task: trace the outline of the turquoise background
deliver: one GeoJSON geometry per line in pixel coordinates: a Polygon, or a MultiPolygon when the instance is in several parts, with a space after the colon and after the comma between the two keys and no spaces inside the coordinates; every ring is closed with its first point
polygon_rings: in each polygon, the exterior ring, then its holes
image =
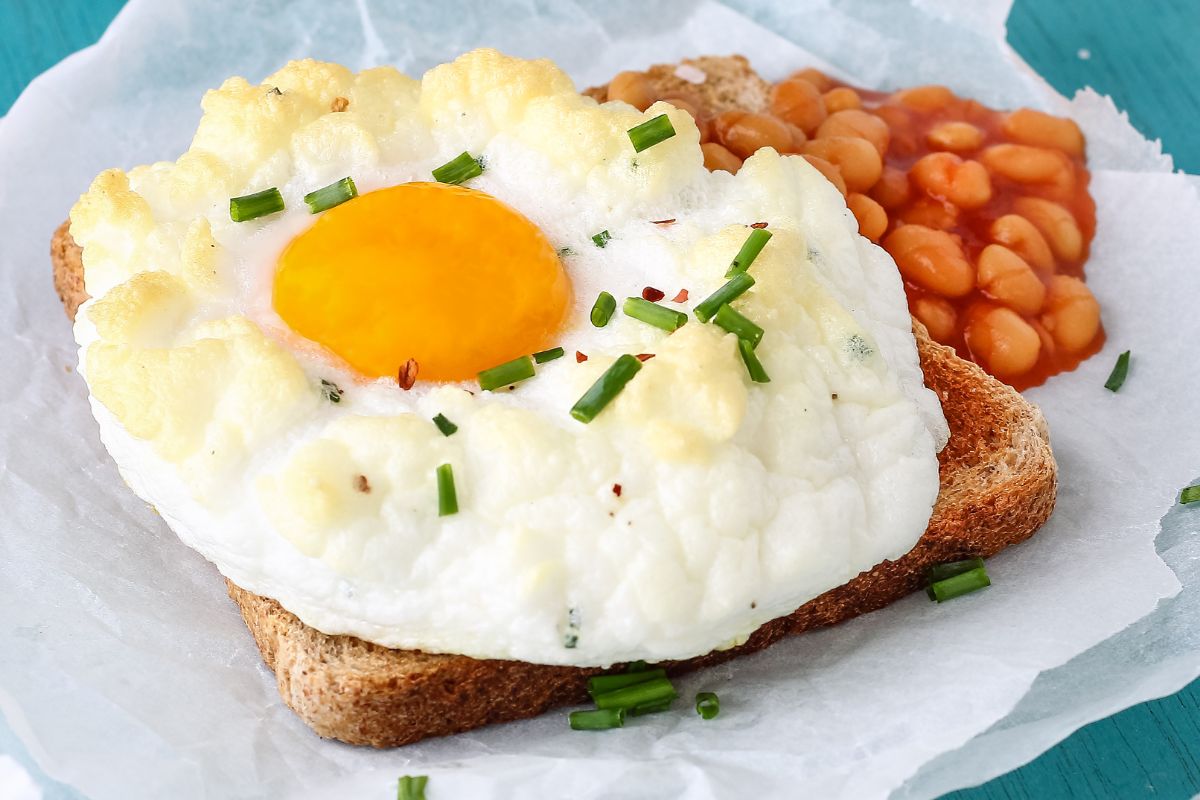
{"type": "MultiPolygon", "coordinates": [[[[1145,136],[1161,139],[1179,169],[1200,174],[1200,3],[1195,0],[1016,0],[1008,23],[1009,41],[1022,57],[1060,92],[1068,95],[1088,85],[1112,97],[1145,136]]],[[[1137,706],[1087,726],[1028,765],[981,786],[947,795],[955,800],[1011,800],[1015,798],[1191,798],[1200,792],[1200,684],[1199,680],[1177,694],[1137,706]]],[[[124,0],[0,0],[0,113],[5,112],[31,79],[70,53],[95,41],[122,6],[124,0]]],[[[11,754],[37,774],[23,747],[0,720],[0,753],[11,754]]],[[[44,781],[47,800],[76,799],[78,794],[39,775],[44,781]]]]}

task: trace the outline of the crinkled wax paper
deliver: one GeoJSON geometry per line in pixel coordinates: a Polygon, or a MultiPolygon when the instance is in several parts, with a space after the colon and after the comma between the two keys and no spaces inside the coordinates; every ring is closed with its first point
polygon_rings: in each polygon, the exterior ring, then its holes
{"type": "Polygon", "coordinates": [[[1200,597],[1195,509],[1172,508],[1179,488],[1200,471],[1200,427],[1191,422],[1200,390],[1194,355],[1200,299],[1192,262],[1200,248],[1199,203],[1193,187],[1099,95],[1060,98],[1002,43],[1006,3],[738,0],[735,8],[701,0],[608,0],[592,3],[445,0],[433,3],[134,0],[99,43],[36,80],[0,126],[0,526],[0,711],[46,771],[94,798],[390,797],[399,773],[430,773],[432,797],[924,797],[988,778],[1026,761],[1085,722],[1181,686],[1200,671],[1200,641],[1191,625],[1200,597]],[[258,81],[290,57],[315,56],[359,68],[390,62],[414,74],[481,44],[556,60],[584,87],[623,69],[694,54],[742,52],[770,77],[820,62],[855,80],[882,88],[939,81],[996,106],[1032,105],[1075,115],[1089,135],[1100,223],[1087,275],[1105,310],[1109,345],[1081,368],[1029,393],[1046,411],[1062,475],[1058,509],[1038,537],[992,560],[993,589],[938,607],[918,595],[848,624],[794,638],[762,653],[682,679],[681,694],[714,689],[722,698],[722,716],[706,722],[685,710],[643,718],[618,733],[569,733],[563,712],[380,753],[315,738],[283,705],[215,570],[179,543],[161,521],[125,488],[97,440],[68,327],[51,288],[46,246],[51,232],[98,170],[175,157],[188,144],[202,91],[237,73],[258,81]],[[1134,352],[1129,379],[1118,395],[1102,387],[1118,351],[1134,352]]]}

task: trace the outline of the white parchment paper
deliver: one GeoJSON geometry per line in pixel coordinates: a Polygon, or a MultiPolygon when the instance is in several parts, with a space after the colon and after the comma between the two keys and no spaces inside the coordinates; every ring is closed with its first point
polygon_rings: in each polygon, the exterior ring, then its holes
{"type": "Polygon", "coordinates": [[[707,0],[331,2],[324,0],[133,0],[96,47],[77,54],[35,81],[0,125],[0,517],[0,710],[46,772],[95,798],[391,797],[399,773],[431,774],[430,797],[925,797],[986,779],[1023,763],[1079,726],[1140,700],[1172,692],[1200,673],[1200,636],[1190,624],[1200,604],[1200,512],[1173,507],[1178,489],[1200,472],[1200,427],[1190,423],[1200,392],[1193,354],[1200,298],[1192,263],[1200,247],[1200,202],[1192,185],[1103,98],[1085,92],[1069,104],[1019,61],[1002,42],[1007,3],[737,0],[726,7],[707,0]],[[770,78],[808,64],[824,64],[855,81],[886,87],[938,81],[997,106],[1032,105],[1075,115],[1088,133],[1100,222],[1087,275],[1105,310],[1109,345],[1080,369],[1031,392],[1050,422],[1062,480],[1058,510],[1039,536],[991,561],[994,588],[940,607],[915,596],[849,624],[805,635],[681,681],[681,695],[713,689],[722,697],[722,715],[709,723],[685,712],[643,717],[619,732],[570,734],[562,712],[384,753],[348,747],[315,738],[283,705],[214,569],[184,546],[123,485],[96,438],[69,331],[51,287],[46,242],[74,200],[98,170],[175,157],[188,144],[202,91],[234,73],[257,81],[291,57],[314,56],[359,68],[391,62],[413,74],[482,44],[524,56],[552,56],[585,87],[621,70],[688,55],[742,52],[770,78]],[[1118,351],[1134,351],[1129,380],[1118,395],[1102,388],[1118,351]]]}

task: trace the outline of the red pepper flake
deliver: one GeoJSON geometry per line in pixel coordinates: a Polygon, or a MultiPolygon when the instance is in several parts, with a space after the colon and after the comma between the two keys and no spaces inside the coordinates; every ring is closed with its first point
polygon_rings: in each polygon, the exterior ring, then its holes
{"type": "Polygon", "coordinates": [[[644,353],[640,354],[637,354],[636,357],[640,362],[645,362],[655,357],[655,354],[649,353],[644,353]]]}
{"type": "Polygon", "coordinates": [[[648,286],[643,288],[641,293],[641,297],[646,300],[652,302],[657,302],[665,297],[665,293],[657,288],[648,286]]]}
{"type": "Polygon", "coordinates": [[[656,220],[651,222],[652,224],[661,225],[670,225],[676,222],[676,218],[669,218],[671,219],[656,220]]]}
{"type": "Polygon", "coordinates": [[[411,389],[416,381],[419,370],[419,365],[415,358],[409,358],[398,370],[397,378],[400,388],[407,391],[411,389]]]}
{"type": "Polygon", "coordinates": [[[580,351],[576,351],[575,355],[577,363],[582,363],[588,360],[588,356],[580,351]]]}
{"type": "Polygon", "coordinates": [[[622,493],[622,485],[619,483],[614,483],[612,489],[613,493],[618,497],[621,497],[622,493]]]}
{"type": "Polygon", "coordinates": [[[757,222],[750,225],[751,228],[756,229],[763,229],[768,227],[768,222],[757,222]]]}
{"type": "Polygon", "coordinates": [[[338,96],[331,101],[331,112],[345,112],[349,105],[349,101],[346,97],[338,96]]]}
{"type": "Polygon", "coordinates": [[[689,295],[687,288],[682,288],[672,300],[672,302],[677,303],[684,303],[688,301],[689,295]]]}
{"type": "Polygon", "coordinates": [[[355,477],[353,483],[355,490],[365,494],[370,493],[371,489],[370,483],[365,475],[360,474],[355,477]]]}

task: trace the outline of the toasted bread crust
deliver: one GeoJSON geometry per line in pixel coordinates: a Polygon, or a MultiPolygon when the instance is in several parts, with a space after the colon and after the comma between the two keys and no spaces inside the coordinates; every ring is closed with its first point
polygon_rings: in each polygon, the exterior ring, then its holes
{"type": "MultiPolygon", "coordinates": [[[[742,646],[666,665],[671,673],[680,673],[763,649],[787,635],[834,624],[880,608],[921,587],[924,572],[934,564],[974,556],[988,557],[1031,536],[1050,515],[1055,501],[1057,474],[1044,419],[1035,406],[949,349],[932,341],[919,323],[913,325],[927,385],[938,393],[952,436],[940,456],[940,492],[927,530],[912,551],[896,561],[887,561],[803,605],[792,614],[762,625],[742,646]]],[[[230,596],[236,602],[268,666],[274,670],[282,699],[319,735],[353,744],[392,747],[501,722],[533,717],[553,707],[586,700],[586,679],[603,670],[542,665],[389,649],[349,636],[329,636],[309,627],[277,603],[227,582],[230,596]]],[[[70,318],[86,296],[83,289],[81,253],[65,223],[55,234],[51,252],[56,288],[70,318]]]]}
{"type": "MultiPolygon", "coordinates": [[[[664,98],[679,97],[689,100],[712,115],[731,110],[758,112],[768,108],[771,85],[752,69],[747,59],[740,55],[726,56],[706,56],[682,60],[679,64],[660,64],[652,66],[644,73],[649,79],[657,97],[664,98]],[[699,82],[680,77],[680,64],[692,69],[683,73],[695,78],[703,77],[699,82]]],[[[587,88],[583,93],[602,103],[608,100],[608,91],[606,85],[587,88]]]]}

